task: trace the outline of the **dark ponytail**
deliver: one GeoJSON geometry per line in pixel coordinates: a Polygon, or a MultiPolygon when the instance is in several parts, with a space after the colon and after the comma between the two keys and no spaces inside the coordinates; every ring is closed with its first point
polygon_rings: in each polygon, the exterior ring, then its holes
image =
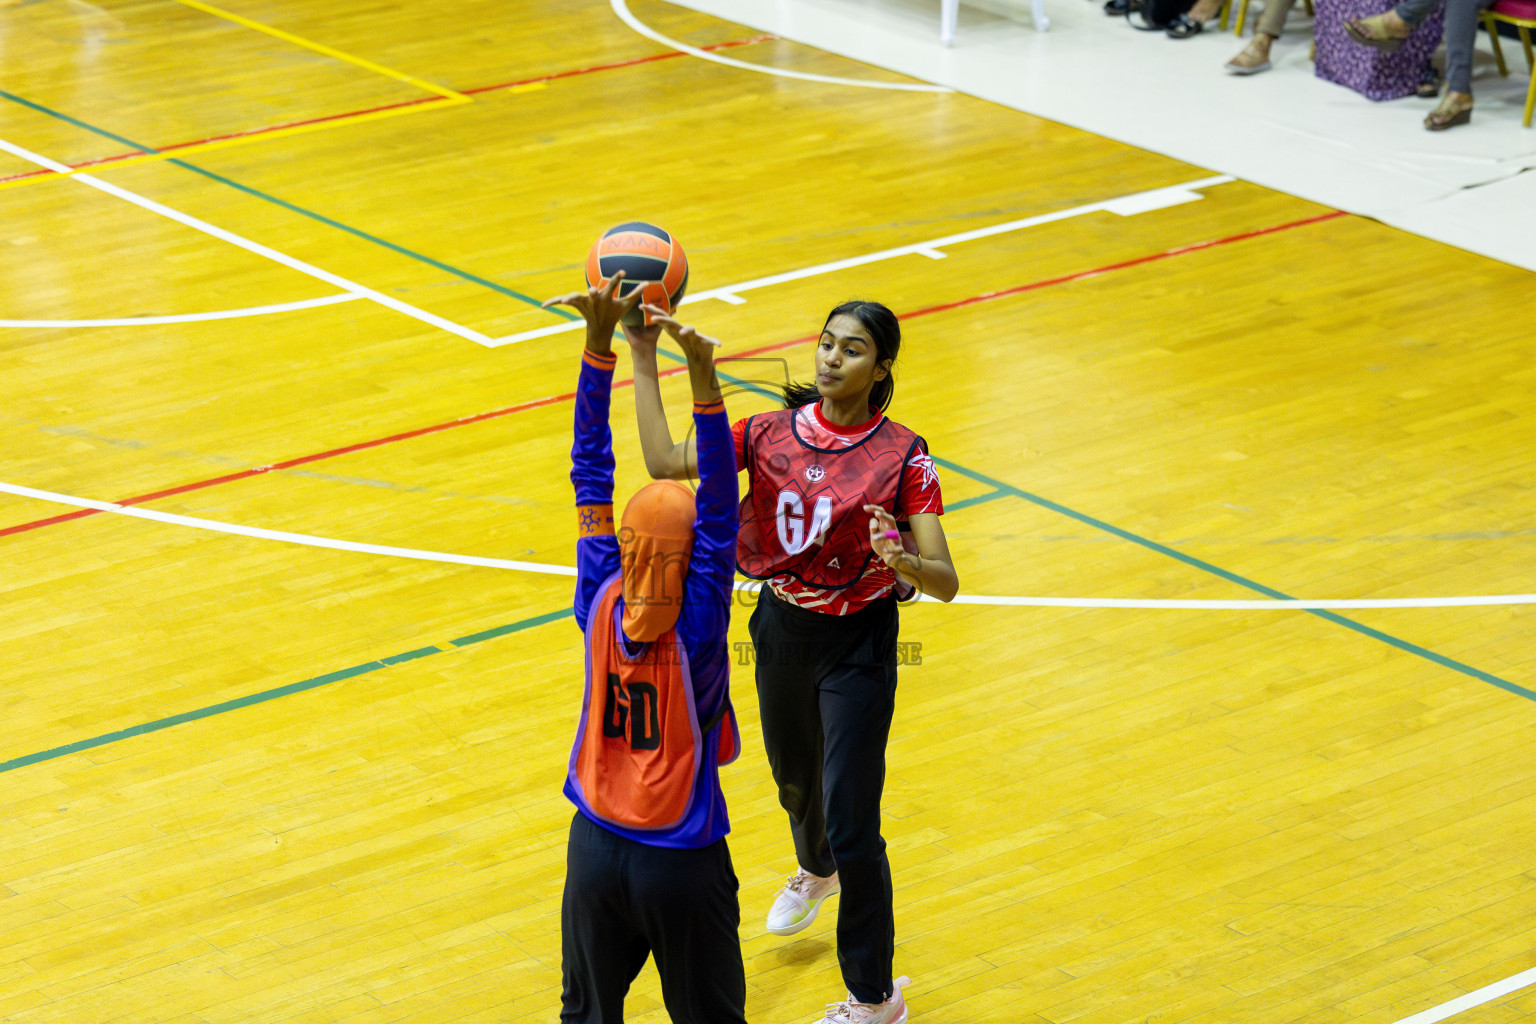
{"type": "MultiPolygon", "coordinates": [[[[894,363],[900,349],[901,333],[898,318],[889,308],[878,302],[862,300],[850,300],[835,307],[827,316],[823,329],[836,317],[846,315],[855,317],[868,332],[875,345],[877,365],[890,361],[894,363]]],[[[820,400],[820,392],[814,384],[792,383],[783,386],[785,408],[797,408],[820,400]]],[[[875,381],[869,400],[871,405],[883,412],[887,410],[894,394],[894,378],[891,367],[887,367],[886,378],[875,381]]]]}
{"type": "Polygon", "coordinates": [[[819,401],[820,395],[818,388],[814,384],[798,383],[790,383],[782,386],[784,407],[788,409],[798,408],[819,401]]]}

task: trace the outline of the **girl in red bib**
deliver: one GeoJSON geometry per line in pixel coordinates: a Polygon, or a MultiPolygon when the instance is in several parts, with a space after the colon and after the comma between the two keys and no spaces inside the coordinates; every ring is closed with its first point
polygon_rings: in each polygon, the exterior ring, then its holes
{"type": "MultiPolygon", "coordinates": [[[[850,998],[828,1007],[827,1024],[899,1024],[908,1018],[898,979],[893,980],[894,931],[891,876],[879,825],[885,749],[894,707],[897,657],[897,592],[919,591],[948,602],[959,588],[939,518],[943,510],[937,474],[922,437],[884,415],[893,395],[892,367],[901,341],[896,315],[879,303],[856,301],[840,305],[829,314],[814,349],[815,384],[786,387],[785,409],[740,420],[733,427],[738,468],[748,472],[737,547],[738,571],[765,582],[750,621],[766,753],[790,824],[799,866],[768,912],[767,930],[788,936],[810,925],[825,898],[841,891],[837,929],[838,957],[850,998]]],[[[698,457],[692,440],[674,446],[661,406],[654,349],[635,349],[636,406],[648,471],[656,479],[683,478],[698,457]]]]}

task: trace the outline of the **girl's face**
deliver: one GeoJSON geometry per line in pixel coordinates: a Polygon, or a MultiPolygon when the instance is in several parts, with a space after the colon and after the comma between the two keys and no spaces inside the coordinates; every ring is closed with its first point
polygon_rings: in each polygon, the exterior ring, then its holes
{"type": "Polygon", "coordinates": [[[889,361],[877,363],[877,348],[868,330],[855,316],[845,314],[832,318],[822,332],[815,351],[816,386],[823,398],[835,400],[849,399],[862,395],[867,397],[876,382],[887,377],[889,361]]]}

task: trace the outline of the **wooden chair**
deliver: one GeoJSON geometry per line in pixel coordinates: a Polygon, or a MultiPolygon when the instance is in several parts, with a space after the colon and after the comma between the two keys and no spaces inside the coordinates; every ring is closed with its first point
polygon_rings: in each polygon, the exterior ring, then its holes
{"type": "Polygon", "coordinates": [[[1536,27],[1536,0],[1499,0],[1482,13],[1482,21],[1490,37],[1500,75],[1508,76],[1508,69],[1502,53],[1497,25],[1501,22],[1515,26],[1522,44],[1532,78],[1524,109],[1523,126],[1531,127],[1533,110],[1536,105],[1536,62],[1533,58],[1533,50],[1530,30],[1536,27]]]}
{"type": "MultiPolygon", "coordinates": [[[[1237,12],[1235,33],[1240,36],[1243,34],[1248,12],[1249,0],[1236,0],[1237,12]]],[[[1232,12],[1233,0],[1227,0],[1222,9],[1220,27],[1224,31],[1227,27],[1229,16],[1232,12]]],[[[1312,0],[1303,0],[1308,16],[1316,16],[1312,0]]],[[[1527,0],[1527,2],[1536,2],[1536,0],[1527,0]]]]}

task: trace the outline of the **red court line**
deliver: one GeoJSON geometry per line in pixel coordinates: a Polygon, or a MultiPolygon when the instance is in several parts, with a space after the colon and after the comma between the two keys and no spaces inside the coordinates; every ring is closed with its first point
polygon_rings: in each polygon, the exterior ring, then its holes
{"type": "MultiPolygon", "coordinates": [[[[446,97],[428,96],[374,107],[208,137],[161,147],[153,152],[167,153],[204,144],[265,134],[285,129],[324,123],[387,110],[420,105],[449,102],[446,97]]],[[[682,51],[671,51],[623,61],[574,69],[526,79],[460,90],[462,95],[473,95],[601,72],[686,56],[682,51]]],[[[144,149],[127,152],[68,165],[75,170],[98,166],[149,154],[144,149]]],[[[744,39],[709,45],[700,48],[712,52],[778,39],[773,35],[761,35],[744,39]]],[[[0,183],[56,173],[47,169],[38,169],[0,178],[0,183]]]]}
{"type": "MultiPolygon", "coordinates": [[[[329,450],[162,490],[119,500],[114,504],[135,505],[161,498],[203,489],[335,457],[483,421],[566,401],[575,398],[575,392],[528,401],[509,407],[329,450]]],[[[22,532],[100,512],[94,509],[82,509],[71,513],[0,529],[0,536],[22,532]]]]}
{"type": "MultiPolygon", "coordinates": [[[[687,55],[681,51],[671,51],[652,55],[620,62],[561,72],[524,80],[461,90],[463,94],[470,95],[598,72],[623,68],[687,55]]],[[[776,35],[766,34],[748,38],[700,47],[704,51],[714,52],[779,39],[776,35]]]]}
{"type": "MultiPolygon", "coordinates": [[[[571,400],[577,393],[568,392],[358,443],[116,501],[118,505],[134,505],[169,496],[186,493],[385,445],[571,400]]],[[[1068,275],[1048,279],[900,314],[903,321],[1092,277],[1347,216],[1343,210],[1212,240],[1204,241],[1068,275]]],[[[100,513],[95,509],[80,509],[68,513],[0,529],[0,536],[16,534],[100,513]]],[[[818,335],[809,335],[723,356],[717,361],[723,363],[810,342],[818,335]]],[[[662,377],[683,373],[687,367],[678,366],[661,372],[662,377]]],[[[631,378],[615,382],[615,388],[633,384],[631,378]]]]}
{"type": "Polygon", "coordinates": [[[999,291],[986,293],[954,302],[922,309],[902,315],[902,319],[950,310],[1047,287],[1085,279],[1190,253],[1325,221],[1348,215],[1345,211],[1336,210],[1315,217],[1273,226],[1221,239],[1196,243],[1078,273],[1031,283],[999,291]]]}

